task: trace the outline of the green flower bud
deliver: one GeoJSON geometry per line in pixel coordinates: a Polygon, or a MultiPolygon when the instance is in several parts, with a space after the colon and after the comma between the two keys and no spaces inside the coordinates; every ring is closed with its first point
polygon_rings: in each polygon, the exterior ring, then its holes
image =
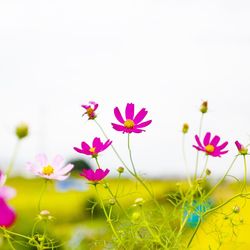
{"type": "Polygon", "coordinates": [[[184,134],[188,133],[189,127],[190,126],[186,123],[184,123],[182,129],[183,134],[184,134]]]}
{"type": "Polygon", "coordinates": [[[204,114],[205,113],[208,111],[208,102],[206,101],[204,101],[201,106],[200,108],[200,112],[204,114]]]}
{"type": "Polygon", "coordinates": [[[234,211],[232,212],[238,214],[240,211],[240,207],[236,205],[237,206],[234,206],[232,210],[234,211]]]}
{"type": "Polygon", "coordinates": [[[16,128],[16,137],[17,135],[18,139],[22,139],[26,137],[27,136],[28,136],[29,129],[27,124],[25,123],[20,123],[16,128]]]}
{"type": "Polygon", "coordinates": [[[115,205],[116,202],[114,198],[110,198],[112,199],[109,199],[109,203],[111,206],[115,205]]]}
{"type": "Polygon", "coordinates": [[[118,173],[122,174],[124,172],[124,168],[122,167],[118,167],[117,169],[118,173]]]}
{"type": "Polygon", "coordinates": [[[207,169],[206,170],[206,174],[207,176],[211,175],[211,170],[207,169]]]}

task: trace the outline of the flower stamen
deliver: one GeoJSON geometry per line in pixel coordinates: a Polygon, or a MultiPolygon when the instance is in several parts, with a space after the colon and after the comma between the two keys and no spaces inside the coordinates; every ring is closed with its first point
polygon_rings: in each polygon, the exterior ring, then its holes
{"type": "Polygon", "coordinates": [[[133,120],[129,119],[128,119],[124,122],[124,126],[129,129],[132,129],[133,128],[135,124],[133,120]]]}
{"type": "Polygon", "coordinates": [[[209,144],[205,147],[206,152],[209,153],[213,153],[215,149],[215,147],[213,145],[209,144]]]}
{"type": "Polygon", "coordinates": [[[43,167],[42,173],[45,175],[48,175],[49,176],[54,173],[54,168],[50,165],[46,165],[48,166],[43,167]]]}

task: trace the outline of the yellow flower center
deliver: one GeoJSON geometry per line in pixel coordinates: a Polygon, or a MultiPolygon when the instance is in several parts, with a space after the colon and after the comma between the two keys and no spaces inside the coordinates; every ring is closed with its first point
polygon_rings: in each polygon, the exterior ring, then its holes
{"type": "Polygon", "coordinates": [[[94,111],[91,107],[86,110],[86,111],[88,115],[88,116],[92,116],[92,115],[94,111]]]}
{"type": "Polygon", "coordinates": [[[54,173],[54,168],[50,165],[46,165],[48,166],[43,167],[42,173],[45,175],[48,175],[49,176],[54,173]]]}
{"type": "Polygon", "coordinates": [[[95,153],[95,149],[97,148],[93,147],[88,150],[92,153],[95,153]]]}
{"type": "Polygon", "coordinates": [[[214,152],[215,149],[213,145],[209,144],[205,147],[205,149],[207,153],[211,153],[214,152]]]}
{"type": "Polygon", "coordinates": [[[128,121],[127,119],[124,123],[124,126],[129,129],[133,128],[134,126],[135,125],[133,120],[128,119],[128,121]]]}

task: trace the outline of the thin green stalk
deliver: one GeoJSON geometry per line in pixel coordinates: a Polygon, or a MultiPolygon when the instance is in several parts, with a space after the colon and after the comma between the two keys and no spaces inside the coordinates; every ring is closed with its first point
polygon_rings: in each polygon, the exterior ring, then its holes
{"type": "Polygon", "coordinates": [[[217,188],[225,179],[228,174],[234,165],[235,162],[238,156],[237,154],[233,160],[225,174],[219,182],[210,190],[204,198],[205,201],[217,188]]]}
{"type": "Polygon", "coordinates": [[[39,199],[38,204],[38,211],[41,212],[41,201],[44,194],[46,190],[47,186],[47,184],[48,180],[46,178],[42,188],[39,199]]]}
{"type": "Polygon", "coordinates": [[[134,174],[137,175],[135,166],[133,160],[132,156],[132,152],[130,144],[130,133],[128,133],[128,148],[130,160],[131,163],[133,168],[134,174]]]}
{"type": "Polygon", "coordinates": [[[6,171],[6,177],[7,175],[7,179],[12,171],[17,155],[20,143],[20,140],[17,140],[16,144],[13,151],[10,162],[6,171]]]}
{"type": "Polygon", "coordinates": [[[202,172],[200,176],[201,179],[203,175],[204,175],[207,168],[208,161],[209,157],[209,155],[206,155],[206,159],[204,167],[202,172]]]}
{"type": "Polygon", "coordinates": [[[199,219],[199,221],[188,243],[187,248],[190,246],[200,226],[202,219],[206,216],[212,212],[213,212],[219,209],[220,208],[221,208],[230,202],[234,199],[238,197],[242,197],[245,198],[245,197],[250,195],[250,193],[244,193],[246,194],[240,193],[232,197],[228,200],[221,204],[209,210],[202,215],[199,219]]]}
{"type": "Polygon", "coordinates": [[[242,193],[245,188],[246,190],[247,178],[247,168],[246,155],[243,155],[244,163],[244,174],[243,185],[241,191],[242,193]]]}
{"type": "Polygon", "coordinates": [[[108,223],[109,223],[111,229],[115,236],[119,242],[120,244],[121,242],[121,240],[118,235],[112,223],[112,220],[108,214],[105,207],[102,199],[101,198],[97,188],[97,185],[93,185],[95,186],[96,193],[98,198],[100,202],[104,213],[108,223]]]}
{"type": "MultiPolygon", "coordinates": [[[[194,176],[194,180],[196,180],[197,176],[199,161],[199,151],[197,151],[196,158],[195,171],[194,176]]],[[[199,138],[201,135],[202,127],[204,114],[202,113],[200,120],[199,131],[198,136],[199,134],[199,138]]]]}
{"type": "Polygon", "coordinates": [[[183,134],[182,141],[182,152],[185,166],[186,174],[189,185],[191,188],[192,184],[191,179],[189,173],[187,160],[186,156],[185,143],[185,134],[183,134]]]}

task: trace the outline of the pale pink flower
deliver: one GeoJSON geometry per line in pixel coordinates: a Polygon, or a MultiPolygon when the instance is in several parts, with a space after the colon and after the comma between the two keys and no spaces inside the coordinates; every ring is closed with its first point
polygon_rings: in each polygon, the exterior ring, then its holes
{"type": "Polygon", "coordinates": [[[42,177],[46,179],[52,179],[62,181],[68,178],[70,174],[70,171],[75,167],[71,164],[66,164],[68,165],[64,166],[64,160],[62,156],[58,155],[50,162],[48,160],[46,155],[44,154],[40,154],[36,156],[36,163],[28,162],[27,165],[29,171],[38,176],[42,177]]]}

